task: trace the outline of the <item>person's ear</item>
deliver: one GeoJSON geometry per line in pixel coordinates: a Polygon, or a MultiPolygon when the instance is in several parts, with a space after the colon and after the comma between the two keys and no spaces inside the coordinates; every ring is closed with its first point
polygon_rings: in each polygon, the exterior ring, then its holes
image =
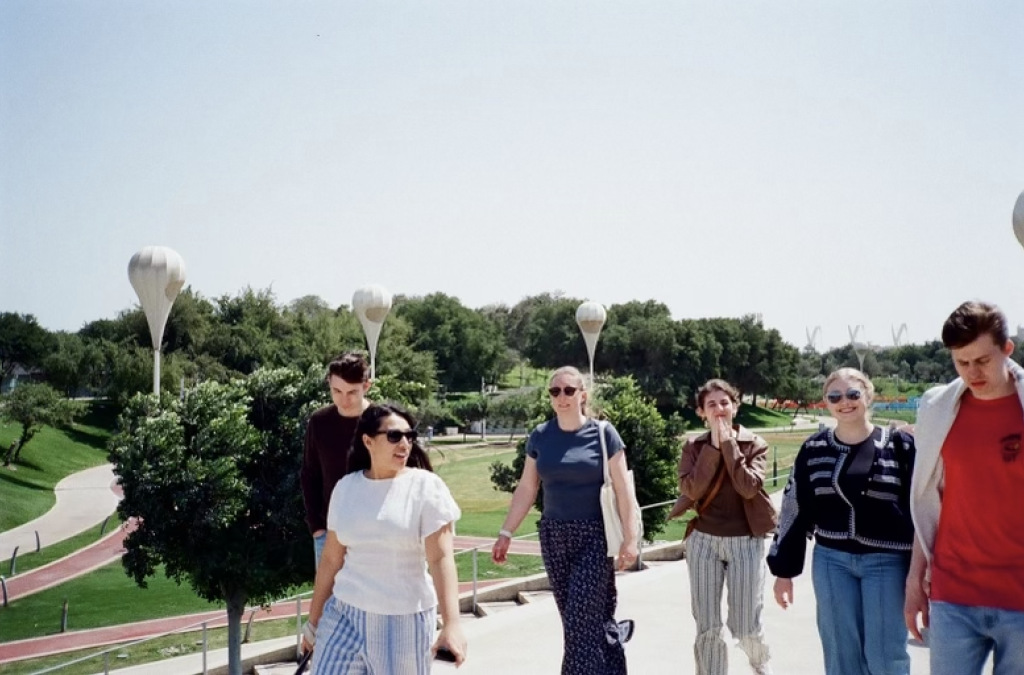
{"type": "Polygon", "coordinates": [[[372,385],[372,381],[370,380],[366,380],[363,384],[362,391],[364,395],[368,392],[372,385]]]}
{"type": "Polygon", "coordinates": [[[1002,352],[1008,357],[1011,356],[1015,349],[1015,344],[1011,339],[1007,339],[1003,346],[1002,352]]]}

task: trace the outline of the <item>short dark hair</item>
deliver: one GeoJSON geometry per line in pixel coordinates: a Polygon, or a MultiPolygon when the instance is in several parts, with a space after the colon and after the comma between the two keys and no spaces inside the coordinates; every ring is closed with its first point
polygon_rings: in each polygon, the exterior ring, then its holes
{"type": "Polygon", "coordinates": [[[365,382],[369,379],[369,374],[368,365],[363,355],[358,352],[346,352],[328,364],[328,372],[327,379],[329,380],[331,376],[337,376],[346,382],[353,384],[357,384],[365,382]]]}
{"type": "Polygon", "coordinates": [[[702,408],[707,395],[713,391],[720,391],[728,395],[734,404],[740,404],[740,395],[737,389],[723,379],[716,378],[707,381],[698,389],[696,397],[697,401],[697,407],[702,408]]]}
{"type": "Polygon", "coordinates": [[[989,334],[997,346],[1002,347],[1009,338],[1006,318],[1000,308],[993,304],[977,301],[969,301],[963,303],[948,317],[943,326],[941,336],[944,346],[949,349],[957,349],[968,345],[984,334],[989,334]]]}
{"type": "MultiPolygon", "coordinates": [[[[364,435],[372,435],[378,432],[384,419],[393,415],[403,418],[408,424],[411,430],[416,428],[416,420],[404,409],[394,404],[371,404],[362,414],[359,419],[348,458],[347,473],[370,469],[371,463],[370,454],[363,440],[364,435]]],[[[412,442],[409,456],[406,461],[406,466],[433,471],[432,466],[426,452],[417,440],[412,442]]]]}

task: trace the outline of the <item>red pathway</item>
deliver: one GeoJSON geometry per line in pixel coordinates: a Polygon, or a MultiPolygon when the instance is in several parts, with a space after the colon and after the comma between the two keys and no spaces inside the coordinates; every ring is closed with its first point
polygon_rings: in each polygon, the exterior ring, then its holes
{"type": "MultiPolygon", "coordinates": [[[[226,626],[226,613],[222,610],[72,632],[11,642],[0,643],[0,663],[61,653],[78,649],[96,648],[176,631],[206,621],[209,628],[226,626]]],[[[99,542],[53,563],[18,576],[7,583],[11,600],[51,587],[116,560],[124,553],[123,541],[128,531],[122,527],[99,542]]],[[[260,621],[295,616],[295,600],[275,604],[268,610],[258,609],[254,621],[260,621]]],[[[489,559],[491,546],[494,540],[490,538],[457,536],[455,540],[456,550],[465,550],[477,546],[482,546],[478,555],[489,559]]],[[[516,554],[539,555],[540,549],[538,541],[512,541],[510,552],[516,554]]],[[[478,589],[499,583],[505,579],[478,581],[478,589]]],[[[460,593],[472,590],[471,582],[459,583],[460,593]]],[[[308,600],[303,602],[303,613],[308,612],[308,600]]]]}
{"type": "Polygon", "coordinates": [[[16,576],[7,581],[9,600],[13,601],[63,583],[74,578],[85,574],[119,559],[124,553],[123,541],[134,526],[134,520],[126,527],[119,527],[99,541],[56,561],[16,576]]]}

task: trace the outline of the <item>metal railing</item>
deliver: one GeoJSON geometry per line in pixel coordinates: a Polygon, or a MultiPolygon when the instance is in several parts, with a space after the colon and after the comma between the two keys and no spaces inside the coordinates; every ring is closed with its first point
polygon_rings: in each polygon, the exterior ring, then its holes
{"type": "MultiPolygon", "coordinates": [[[[109,654],[120,651],[155,640],[181,633],[193,632],[198,627],[202,632],[202,673],[206,675],[208,668],[207,658],[208,654],[208,624],[215,620],[209,619],[200,621],[166,632],[125,643],[121,643],[94,653],[36,671],[30,675],[41,675],[54,672],[66,667],[103,657],[103,673],[107,675],[110,671],[109,666],[109,654]]],[[[296,653],[299,654],[301,649],[301,634],[302,598],[313,595],[311,590],[272,602],[271,605],[277,605],[295,600],[296,606],[296,653]]],[[[255,605],[246,608],[243,613],[248,612],[254,612],[261,609],[264,605],[255,605]]]]}

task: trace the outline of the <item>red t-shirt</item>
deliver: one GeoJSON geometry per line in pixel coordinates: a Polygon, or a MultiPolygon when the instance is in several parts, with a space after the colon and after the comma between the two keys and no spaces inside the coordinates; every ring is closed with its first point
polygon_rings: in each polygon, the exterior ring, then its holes
{"type": "Polygon", "coordinates": [[[932,564],[931,599],[962,605],[1024,611],[1024,504],[1020,498],[1024,491],[1024,412],[1017,394],[993,400],[979,400],[969,392],[962,397],[959,412],[941,450],[945,473],[941,512],[932,564]]]}

